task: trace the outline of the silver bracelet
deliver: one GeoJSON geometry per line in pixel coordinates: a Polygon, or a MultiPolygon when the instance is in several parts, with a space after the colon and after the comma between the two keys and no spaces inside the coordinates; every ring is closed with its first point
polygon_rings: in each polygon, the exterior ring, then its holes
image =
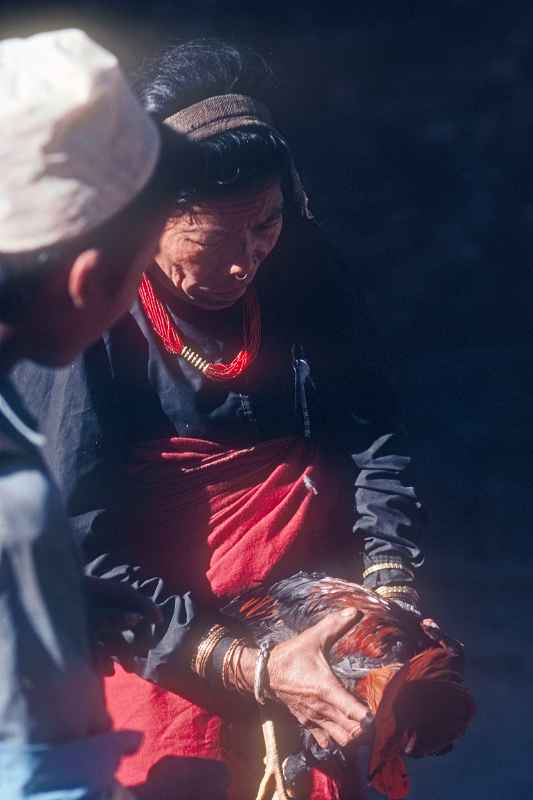
{"type": "Polygon", "coordinates": [[[255,667],[254,682],[254,694],[256,702],[261,705],[265,705],[266,699],[264,694],[265,690],[265,680],[267,673],[267,665],[271,650],[273,646],[271,642],[265,641],[260,645],[255,667]]]}

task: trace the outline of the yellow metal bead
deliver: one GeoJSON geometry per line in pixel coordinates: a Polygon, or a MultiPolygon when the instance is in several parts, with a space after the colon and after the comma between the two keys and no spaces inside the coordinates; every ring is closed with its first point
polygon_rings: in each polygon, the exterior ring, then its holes
{"type": "Polygon", "coordinates": [[[205,373],[209,366],[210,362],[197,353],[188,346],[184,346],[180,354],[180,356],[184,359],[190,364],[203,373],[205,373]]]}

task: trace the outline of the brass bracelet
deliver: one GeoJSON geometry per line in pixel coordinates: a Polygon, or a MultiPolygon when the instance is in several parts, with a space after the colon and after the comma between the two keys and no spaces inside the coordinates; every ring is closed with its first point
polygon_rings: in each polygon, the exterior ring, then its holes
{"type": "Polygon", "coordinates": [[[400,596],[407,596],[418,599],[419,596],[415,588],[410,586],[398,585],[400,586],[379,586],[374,591],[382,597],[385,598],[392,598],[400,596]]]}
{"type": "Polygon", "coordinates": [[[226,629],[222,626],[216,625],[208,631],[207,635],[201,640],[196,652],[193,664],[193,671],[200,677],[205,678],[206,674],[206,669],[209,658],[218,643],[227,633],[226,629]]]}
{"type": "Polygon", "coordinates": [[[221,625],[214,625],[201,640],[191,662],[191,668],[200,678],[205,678],[206,674],[206,669],[208,661],[214,649],[221,639],[228,635],[227,629],[221,625]]]}
{"type": "Polygon", "coordinates": [[[227,649],[222,662],[221,673],[221,678],[223,686],[226,689],[230,688],[228,678],[228,673],[230,662],[232,658],[234,652],[238,644],[238,639],[233,639],[230,643],[227,649]]]}
{"type": "Polygon", "coordinates": [[[247,641],[241,640],[242,644],[238,650],[233,663],[234,677],[234,684],[237,691],[241,694],[247,696],[249,695],[249,689],[243,672],[241,666],[241,661],[244,651],[249,645],[247,641]]]}
{"type": "Polygon", "coordinates": [[[225,689],[238,689],[235,680],[235,669],[233,676],[233,683],[230,679],[230,670],[232,666],[233,659],[238,649],[244,647],[245,643],[243,639],[234,639],[230,644],[224,656],[222,665],[221,676],[222,683],[225,689]]]}
{"type": "Polygon", "coordinates": [[[363,579],[375,573],[383,570],[392,569],[400,570],[407,573],[409,576],[414,578],[414,573],[405,565],[401,562],[385,562],[374,564],[365,569],[362,574],[363,579]]]}

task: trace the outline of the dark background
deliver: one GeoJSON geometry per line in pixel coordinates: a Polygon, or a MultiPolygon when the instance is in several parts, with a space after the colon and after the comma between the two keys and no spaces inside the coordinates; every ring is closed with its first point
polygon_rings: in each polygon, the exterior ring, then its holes
{"type": "Polygon", "coordinates": [[[533,540],[531,523],[533,426],[533,371],[532,362],[533,276],[531,249],[533,214],[533,173],[530,142],[533,132],[533,8],[520,3],[461,0],[445,2],[395,0],[353,3],[348,11],[335,2],[312,3],[161,2],[106,1],[63,4],[30,2],[0,4],[1,37],[76,24],[117,53],[128,70],[135,70],[169,40],[214,34],[257,47],[271,62],[280,82],[273,112],[290,141],[319,219],[352,266],[354,279],[365,290],[374,319],[383,333],[415,449],[419,490],[431,516],[424,545],[427,557],[422,583],[429,609],[468,646],[468,678],[479,704],[478,718],[467,737],[448,758],[413,765],[413,800],[531,800],[532,713],[533,709],[531,627],[533,540]]]}

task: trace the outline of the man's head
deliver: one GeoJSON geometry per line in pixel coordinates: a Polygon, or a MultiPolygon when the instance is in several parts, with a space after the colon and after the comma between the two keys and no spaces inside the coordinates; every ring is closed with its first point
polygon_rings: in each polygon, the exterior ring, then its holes
{"type": "Polygon", "coordinates": [[[176,181],[176,159],[183,158],[184,145],[170,130],[162,134],[140,107],[123,78],[116,59],[78,30],[65,30],[0,43],[0,99],[2,186],[0,201],[0,324],[13,342],[16,355],[52,365],[67,363],[130,306],[140,277],[153,256],[176,181]]]}

